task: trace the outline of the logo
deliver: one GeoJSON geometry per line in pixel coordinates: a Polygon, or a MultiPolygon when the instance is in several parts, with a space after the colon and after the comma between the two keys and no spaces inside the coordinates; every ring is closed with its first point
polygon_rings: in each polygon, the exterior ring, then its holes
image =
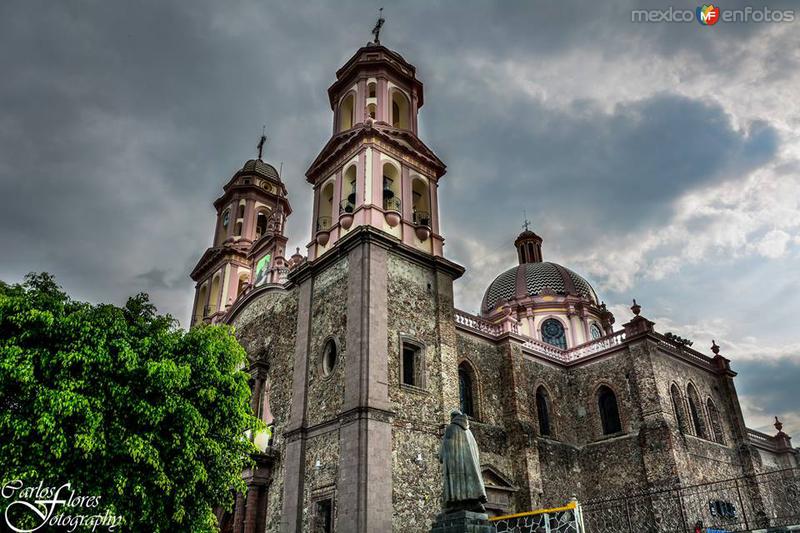
{"type": "Polygon", "coordinates": [[[696,8],[696,16],[697,20],[701,25],[708,26],[716,24],[719,20],[720,16],[720,8],[715,6],[712,4],[705,4],[702,6],[696,8]]]}

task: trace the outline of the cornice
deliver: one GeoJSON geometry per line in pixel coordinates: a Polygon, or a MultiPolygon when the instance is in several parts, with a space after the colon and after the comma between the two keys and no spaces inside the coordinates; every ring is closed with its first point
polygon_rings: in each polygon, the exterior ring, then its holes
{"type": "Polygon", "coordinates": [[[421,266],[446,273],[454,280],[460,277],[465,271],[464,267],[439,256],[434,256],[411,247],[403,243],[392,236],[372,226],[365,225],[358,227],[336,242],[333,248],[315,260],[306,262],[289,272],[289,280],[298,285],[347,255],[351,250],[363,244],[367,243],[379,246],[421,266]]]}

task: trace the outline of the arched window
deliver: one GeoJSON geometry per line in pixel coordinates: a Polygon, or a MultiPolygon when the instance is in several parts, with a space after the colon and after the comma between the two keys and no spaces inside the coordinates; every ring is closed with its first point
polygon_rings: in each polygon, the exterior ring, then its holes
{"type": "Polygon", "coordinates": [[[430,202],[428,185],[426,180],[419,177],[415,177],[412,182],[412,215],[414,224],[424,226],[430,226],[430,202]]]}
{"type": "Polygon", "coordinates": [[[565,333],[565,330],[561,322],[553,318],[543,321],[541,328],[542,340],[547,343],[562,349],[566,349],[567,345],[565,333]]]}
{"type": "Polygon", "coordinates": [[[683,399],[679,389],[677,385],[673,384],[670,389],[671,399],[679,431],[684,434],[687,430],[686,415],[683,399]]]}
{"type": "Polygon", "coordinates": [[[687,390],[688,403],[694,432],[695,435],[706,440],[707,436],[706,426],[702,411],[702,405],[699,400],[699,397],[695,388],[692,384],[689,384],[687,390]]]}
{"type": "Polygon", "coordinates": [[[409,105],[408,100],[401,90],[393,90],[391,94],[391,123],[394,128],[409,129],[409,105]]]}
{"type": "Polygon", "coordinates": [[[352,128],[355,122],[354,112],[355,106],[355,99],[352,93],[346,96],[341,102],[339,111],[340,117],[340,132],[352,128]]]}
{"type": "Polygon", "coordinates": [[[622,430],[617,401],[615,394],[609,387],[603,385],[598,390],[597,399],[603,434],[607,435],[621,432],[622,430]]]}
{"type": "Polygon", "coordinates": [[[237,218],[243,218],[244,216],[245,209],[245,205],[244,203],[240,203],[238,207],[237,216],[237,218]]]}
{"type": "Polygon", "coordinates": [[[719,413],[713,401],[709,398],[707,401],[707,408],[710,420],[710,425],[713,432],[713,440],[718,443],[723,444],[725,443],[725,439],[720,417],[719,413]]]}
{"type": "Polygon", "coordinates": [[[343,198],[341,202],[340,209],[340,213],[353,213],[355,208],[357,197],[357,173],[355,165],[351,165],[343,174],[342,183],[343,198]]]}
{"type": "Polygon", "coordinates": [[[213,279],[211,286],[210,298],[209,305],[209,314],[215,313],[219,310],[220,280],[220,275],[216,275],[213,279]]]}
{"type": "Polygon", "coordinates": [[[592,340],[595,340],[603,336],[602,330],[601,329],[597,324],[593,322],[590,326],[590,336],[592,340]]]}
{"type": "Polygon", "coordinates": [[[539,426],[539,433],[543,436],[551,436],[551,427],[549,415],[549,407],[548,394],[542,385],[537,390],[535,395],[536,403],[536,407],[539,426]]]}
{"type": "Polygon", "coordinates": [[[401,207],[400,194],[400,176],[396,167],[388,162],[383,165],[383,197],[384,209],[388,211],[400,211],[401,207]]]}
{"type": "Polygon", "coordinates": [[[333,182],[332,180],[324,185],[320,193],[319,202],[319,215],[317,221],[317,231],[329,231],[332,224],[332,212],[334,188],[333,182]]]}
{"type": "Polygon", "coordinates": [[[268,222],[267,215],[264,211],[260,211],[257,215],[256,220],[256,240],[257,240],[266,234],[268,222]]]}
{"type": "Polygon", "coordinates": [[[239,277],[237,288],[237,298],[243,293],[249,281],[249,277],[247,273],[241,273],[239,277]]]}
{"type": "Polygon", "coordinates": [[[467,362],[463,362],[458,366],[460,410],[469,417],[475,418],[475,386],[474,371],[467,362]]]}
{"type": "Polygon", "coordinates": [[[225,209],[221,215],[220,220],[219,233],[217,239],[218,242],[222,242],[226,239],[230,222],[230,209],[225,209]]]}
{"type": "Polygon", "coordinates": [[[198,322],[202,320],[208,313],[208,286],[205,282],[200,289],[197,300],[196,304],[195,317],[195,321],[198,322]]]}
{"type": "Polygon", "coordinates": [[[375,98],[376,96],[376,83],[371,81],[368,85],[368,98],[375,98]]]}
{"type": "Polygon", "coordinates": [[[372,103],[367,105],[367,110],[368,116],[374,120],[375,120],[376,116],[376,104],[372,103]]]}
{"type": "Polygon", "coordinates": [[[236,237],[241,236],[242,232],[243,225],[241,221],[237,221],[235,225],[234,234],[236,237]]]}

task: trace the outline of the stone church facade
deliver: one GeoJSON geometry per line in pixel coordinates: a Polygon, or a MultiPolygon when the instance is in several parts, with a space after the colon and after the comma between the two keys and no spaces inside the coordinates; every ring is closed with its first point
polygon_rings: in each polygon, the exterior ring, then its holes
{"type": "Polygon", "coordinates": [[[458,406],[468,415],[479,446],[490,514],[497,515],[562,504],[574,495],[582,499],[649,488],[670,487],[731,478],[765,470],[797,466],[797,455],[786,434],[766,435],[746,429],[734,384],[735,372],[715,344],[708,355],[692,349],[679,339],[659,333],[634,302],[631,319],[615,329],[615,320],[587,280],[565,267],[543,260],[543,239],[527,229],[515,240],[519,264],[500,274],[487,288],[478,316],[453,308],[453,285],[465,269],[445,258],[438,206],[438,182],[445,177],[446,166],[417,135],[417,116],[423,104],[423,87],[412,64],[379,43],[369,43],[340,68],[328,93],[334,116],[333,134],[305,174],[314,200],[310,242],[288,258],[284,228],[291,209],[282,175],[262,159],[250,160],[232,176],[214,206],[218,215],[213,242],[191,274],[197,285],[192,323],[231,323],[249,355],[254,412],[270,425],[273,433],[251,436],[259,450],[254,468],[243,473],[249,490],[237,496],[234,512],[219,515],[222,531],[241,533],[317,531],[362,532],[427,532],[440,506],[439,442],[450,411],[458,406]]]}

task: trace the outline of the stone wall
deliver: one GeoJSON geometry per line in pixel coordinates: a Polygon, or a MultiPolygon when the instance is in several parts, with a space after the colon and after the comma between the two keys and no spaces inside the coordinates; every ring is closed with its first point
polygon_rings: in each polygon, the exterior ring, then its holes
{"type": "Polygon", "coordinates": [[[311,320],[310,327],[307,411],[307,426],[313,426],[336,417],[341,410],[344,397],[344,375],[347,362],[346,325],[347,317],[345,304],[347,296],[348,259],[346,255],[314,278],[311,302],[311,320]],[[324,376],[322,366],[323,348],[328,339],[334,339],[338,347],[338,356],[336,364],[329,375],[324,376]]]}
{"type": "MultiPolygon", "coordinates": [[[[316,516],[315,504],[319,499],[331,498],[335,501],[335,492],[337,480],[339,476],[340,452],[338,427],[334,429],[308,438],[305,445],[304,484],[304,492],[303,531],[312,531],[316,516]]],[[[335,524],[337,508],[334,502],[333,511],[335,524]]]]}
{"type": "MultiPolygon", "coordinates": [[[[290,415],[292,388],[292,370],[293,364],[297,314],[297,294],[295,290],[274,289],[255,296],[236,316],[232,322],[237,339],[245,348],[249,357],[259,356],[265,348],[269,354],[270,408],[274,419],[275,429],[273,445],[282,457],[285,444],[282,436],[290,415]]],[[[279,532],[280,516],[282,507],[284,468],[282,461],[278,461],[276,470],[273,474],[273,480],[268,493],[267,514],[267,532],[279,532]]]]}
{"type": "MultiPolygon", "coordinates": [[[[440,509],[441,473],[438,455],[442,423],[453,406],[443,406],[443,380],[452,379],[453,372],[443,371],[440,314],[440,306],[448,306],[452,317],[452,300],[441,294],[439,280],[433,271],[390,252],[387,257],[387,326],[389,395],[392,410],[395,414],[392,431],[392,502],[395,510],[391,528],[396,532],[428,532],[431,523],[440,509]],[[405,339],[423,347],[422,383],[420,387],[412,387],[401,383],[401,344],[405,339]]],[[[452,323],[445,323],[445,327],[454,327],[452,323]]]]}

